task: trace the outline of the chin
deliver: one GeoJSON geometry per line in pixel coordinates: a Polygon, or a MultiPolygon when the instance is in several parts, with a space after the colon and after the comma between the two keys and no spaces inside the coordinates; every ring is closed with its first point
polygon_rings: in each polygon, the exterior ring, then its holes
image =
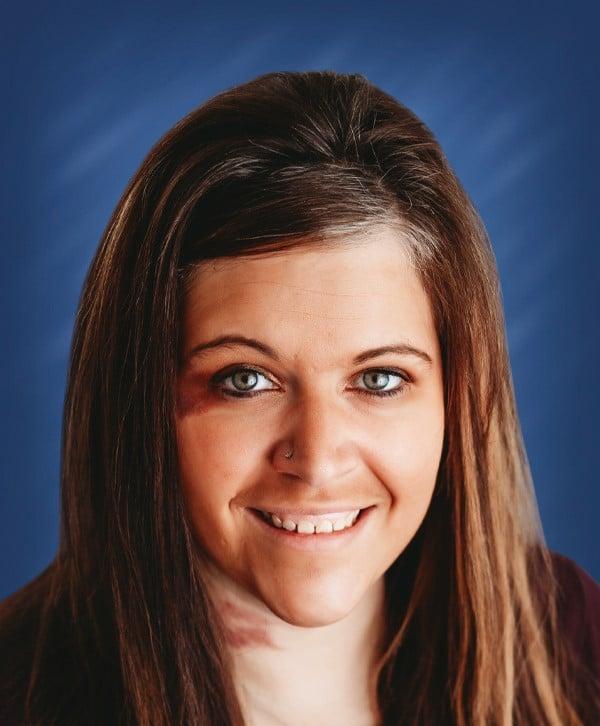
{"type": "Polygon", "coordinates": [[[308,628],[320,627],[332,624],[344,618],[349,612],[347,608],[341,609],[330,609],[323,605],[317,604],[317,608],[308,608],[304,607],[279,609],[269,606],[272,611],[280,618],[291,625],[308,628]]]}
{"type": "Polygon", "coordinates": [[[262,599],[272,612],[287,623],[301,627],[319,627],[332,624],[346,617],[357,604],[356,593],[337,590],[333,593],[325,591],[320,593],[310,593],[299,591],[284,597],[279,594],[271,593],[263,595],[262,599]]]}

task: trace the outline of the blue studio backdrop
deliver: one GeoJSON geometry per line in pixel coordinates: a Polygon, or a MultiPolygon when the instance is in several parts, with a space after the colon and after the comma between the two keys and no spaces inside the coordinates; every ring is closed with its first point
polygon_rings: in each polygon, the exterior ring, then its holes
{"type": "Polygon", "coordinates": [[[598,233],[598,59],[594,3],[492,3],[374,2],[234,3],[51,3],[37,2],[4,7],[0,46],[3,107],[1,120],[2,280],[2,424],[0,471],[0,599],[40,572],[54,557],[58,539],[60,433],[69,349],[77,303],[85,274],[110,215],[132,174],[156,140],[186,113],[217,92],[268,71],[325,69],[361,73],[414,110],[431,127],[488,228],[499,265],[517,402],[547,542],[551,548],[571,557],[600,580],[600,550],[596,533],[600,502],[596,459],[600,444],[600,342],[597,297],[600,281],[598,233]]]}

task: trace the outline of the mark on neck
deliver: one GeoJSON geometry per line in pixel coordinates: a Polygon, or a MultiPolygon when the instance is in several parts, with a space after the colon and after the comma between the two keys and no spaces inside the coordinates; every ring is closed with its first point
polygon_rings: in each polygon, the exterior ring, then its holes
{"type": "Polygon", "coordinates": [[[265,619],[247,609],[236,604],[229,600],[225,600],[221,602],[220,610],[225,630],[226,643],[235,648],[252,647],[264,647],[278,649],[272,640],[268,632],[265,619]]]}

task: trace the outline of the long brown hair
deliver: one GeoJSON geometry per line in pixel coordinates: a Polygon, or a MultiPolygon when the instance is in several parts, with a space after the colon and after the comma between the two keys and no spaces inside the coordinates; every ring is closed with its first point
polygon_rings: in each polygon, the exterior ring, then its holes
{"type": "Polygon", "coordinates": [[[9,601],[21,624],[8,629],[31,658],[12,678],[27,682],[23,719],[29,724],[75,723],[78,711],[85,723],[190,724],[243,724],[220,623],[204,586],[202,559],[188,523],[178,479],[174,410],[185,293],[196,263],[211,258],[248,255],[300,245],[345,245],[344,235],[383,222],[401,229],[432,305],[442,353],[446,417],[444,449],[432,502],[418,533],[386,574],[387,630],[372,675],[371,690],[385,724],[582,724],[597,705],[597,690],[561,641],[557,623],[557,584],[550,553],[545,544],[516,411],[495,258],[482,223],[429,129],[407,108],[361,76],[324,72],[272,72],[217,95],[182,119],[152,149],[128,185],[111,218],[85,280],[74,332],[63,425],[61,541],[56,560],[38,579],[9,601]]]}

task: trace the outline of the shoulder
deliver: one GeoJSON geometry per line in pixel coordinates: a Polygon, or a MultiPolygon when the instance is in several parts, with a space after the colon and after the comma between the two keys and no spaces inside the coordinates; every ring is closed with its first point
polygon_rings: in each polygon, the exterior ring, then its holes
{"type": "Polygon", "coordinates": [[[49,569],[0,603],[0,723],[22,723],[25,702],[34,661],[37,638],[49,577],[49,569]]]}
{"type": "Polygon", "coordinates": [[[124,704],[115,632],[98,619],[93,623],[81,608],[74,617],[68,602],[58,568],[52,565],[33,581],[0,603],[0,725],[20,726],[24,724],[54,724],[62,726],[86,726],[123,723],[124,704]],[[95,629],[96,624],[103,627],[101,636],[95,629]]]}
{"type": "Polygon", "coordinates": [[[557,604],[559,626],[565,638],[588,667],[600,677],[600,583],[573,560],[565,555],[551,551],[554,572],[558,587],[557,604]]]}

